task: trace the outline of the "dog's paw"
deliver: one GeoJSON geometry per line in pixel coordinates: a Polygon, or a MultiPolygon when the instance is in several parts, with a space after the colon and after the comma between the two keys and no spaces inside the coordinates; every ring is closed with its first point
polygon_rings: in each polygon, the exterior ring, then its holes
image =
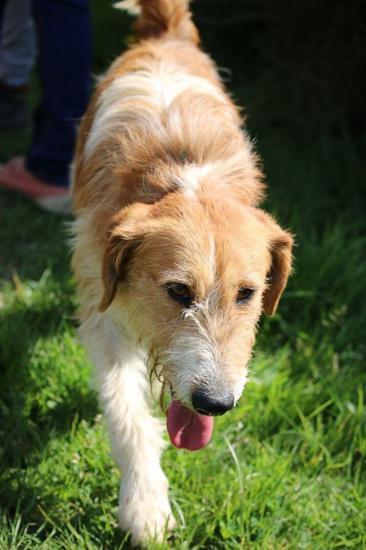
{"type": "Polygon", "coordinates": [[[123,531],[129,531],[131,534],[131,541],[132,545],[146,545],[149,541],[154,540],[158,542],[163,542],[169,532],[175,528],[176,522],[171,510],[167,494],[167,483],[164,476],[164,482],[160,486],[148,484],[142,485],[135,485],[133,491],[127,490],[122,484],[120,495],[118,514],[119,525],[123,531]]]}
{"type": "Polygon", "coordinates": [[[127,509],[123,504],[119,506],[118,516],[119,524],[122,530],[130,532],[131,536],[131,542],[133,546],[141,545],[143,546],[147,544],[151,541],[163,542],[169,532],[175,528],[176,524],[175,518],[172,514],[168,501],[162,506],[151,501],[139,502],[138,508],[134,508],[131,504],[127,505],[127,509]]]}

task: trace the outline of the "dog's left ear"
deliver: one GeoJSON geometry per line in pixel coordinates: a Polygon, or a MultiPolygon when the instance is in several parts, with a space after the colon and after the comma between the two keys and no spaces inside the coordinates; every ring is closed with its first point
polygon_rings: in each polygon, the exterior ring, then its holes
{"type": "Polygon", "coordinates": [[[275,313],[282,294],[286,286],[288,278],[291,272],[292,260],[292,249],[294,241],[293,237],[289,232],[284,230],[276,223],[272,217],[259,209],[258,214],[260,218],[265,224],[270,231],[270,240],[271,266],[267,275],[267,283],[268,285],[263,297],[263,308],[267,315],[271,316],[275,313]]]}

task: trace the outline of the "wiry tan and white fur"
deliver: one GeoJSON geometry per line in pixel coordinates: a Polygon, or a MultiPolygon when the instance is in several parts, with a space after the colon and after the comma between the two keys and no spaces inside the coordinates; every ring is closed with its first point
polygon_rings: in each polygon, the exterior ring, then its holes
{"type": "Polygon", "coordinates": [[[254,341],[256,325],[263,309],[271,315],[275,310],[290,271],[292,238],[269,215],[258,209],[264,190],[256,158],[236,107],[226,93],[211,59],[198,48],[198,33],[191,20],[187,0],[141,0],[132,4],[140,14],[135,27],[139,41],[115,62],[100,82],[81,125],[73,170],[75,214],[73,266],[80,296],[81,335],[95,367],[100,400],[107,421],[115,459],[122,473],[118,515],[120,527],[131,532],[133,543],[144,543],[151,537],[161,538],[175,524],[168,498],[168,482],[160,466],[160,456],[164,446],[161,421],[151,415],[150,371],[146,365],[148,357],[153,358],[165,383],[187,407],[192,408],[191,398],[193,389],[200,387],[215,395],[230,390],[238,402],[246,380],[246,367],[254,341]],[[172,281],[186,285],[192,293],[192,306],[184,309],[167,295],[166,286],[172,281]],[[239,307],[236,301],[238,289],[245,287],[255,290],[250,302],[239,307]]]}

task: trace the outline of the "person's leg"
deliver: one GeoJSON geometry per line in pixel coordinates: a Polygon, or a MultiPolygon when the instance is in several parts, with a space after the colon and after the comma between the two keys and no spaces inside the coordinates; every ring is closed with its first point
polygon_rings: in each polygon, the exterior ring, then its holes
{"type": "Polygon", "coordinates": [[[35,37],[30,0],[10,0],[6,2],[2,1],[0,7],[0,129],[27,127],[29,120],[27,100],[27,85],[34,62],[36,49],[35,37]]]}
{"type": "Polygon", "coordinates": [[[0,46],[0,82],[10,87],[20,87],[27,84],[34,62],[36,50],[36,44],[30,0],[7,0],[4,7],[1,19],[0,46]]]}
{"type": "Polygon", "coordinates": [[[73,155],[76,137],[76,126],[85,111],[88,101],[90,84],[91,42],[90,17],[87,0],[33,0],[40,60],[40,73],[43,95],[34,120],[34,129],[31,143],[26,159],[20,158],[13,159],[0,169],[0,187],[20,193],[32,199],[43,208],[60,213],[67,213],[71,208],[71,198],[68,190],[69,178],[69,168],[73,155]]]}
{"type": "Polygon", "coordinates": [[[26,159],[26,166],[32,175],[50,184],[67,187],[69,183],[69,168],[73,154],[76,136],[76,127],[86,108],[90,89],[91,38],[90,14],[87,0],[33,0],[35,21],[38,37],[40,75],[43,92],[41,102],[36,112],[34,135],[26,159]]]}

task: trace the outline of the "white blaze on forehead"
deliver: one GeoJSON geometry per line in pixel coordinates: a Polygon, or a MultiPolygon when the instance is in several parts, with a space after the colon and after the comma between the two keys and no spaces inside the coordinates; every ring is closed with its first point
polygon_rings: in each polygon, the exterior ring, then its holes
{"type": "Polygon", "coordinates": [[[121,124],[140,119],[145,115],[147,123],[151,121],[151,117],[158,116],[162,110],[168,107],[177,96],[186,91],[193,91],[198,94],[214,96],[219,101],[227,103],[224,93],[220,89],[203,78],[190,75],[167,66],[157,66],[154,71],[141,70],[118,77],[102,92],[100,98],[90,134],[85,145],[85,153],[86,159],[92,154],[97,145],[107,137],[120,130],[121,124]],[[135,100],[140,101],[137,109],[135,100]]]}

